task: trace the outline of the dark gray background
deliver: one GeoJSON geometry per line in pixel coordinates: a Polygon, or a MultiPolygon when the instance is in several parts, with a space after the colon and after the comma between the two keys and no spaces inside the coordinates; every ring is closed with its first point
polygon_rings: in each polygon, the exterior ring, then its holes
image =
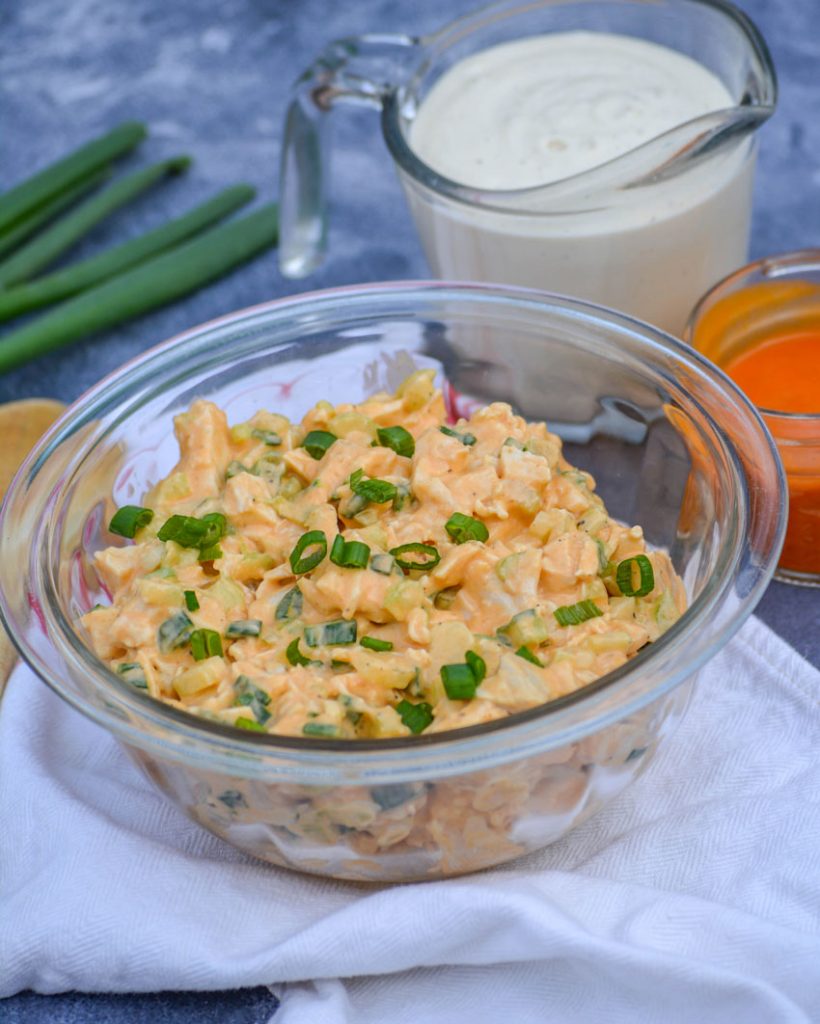
{"type": "MultiPolygon", "coordinates": [[[[187,175],[160,187],[101,227],[71,257],[89,252],[143,231],[194,206],[220,188],[242,180],[258,186],[261,200],[275,198],[281,120],[289,84],[329,40],[362,32],[427,32],[477,5],[478,0],[416,0],[411,4],[388,0],[6,0],[0,7],[0,187],[4,188],[123,119],[148,121],[151,136],[123,168],[186,151],[197,161],[187,175]]],[[[0,376],[0,401],[38,394],[68,401],[130,357],[183,329],[234,309],[293,292],[355,282],[429,276],[373,113],[347,109],[337,114],[333,169],[334,205],[329,258],[321,270],[301,284],[281,278],[271,253],[179,304],[0,376]]],[[[751,249],[752,258],[820,243],[820,0],[745,0],[741,5],[755,20],[770,44],[782,88],[778,113],[762,132],[751,249]]],[[[264,988],[235,993],[140,996],[18,996],[0,1003],[3,1024],[73,1024],[80,1021],[250,1024],[267,1020],[276,1002],[264,988]]],[[[758,613],[815,664],[820,664],[820,592],[772,584],[758,613]]]]}

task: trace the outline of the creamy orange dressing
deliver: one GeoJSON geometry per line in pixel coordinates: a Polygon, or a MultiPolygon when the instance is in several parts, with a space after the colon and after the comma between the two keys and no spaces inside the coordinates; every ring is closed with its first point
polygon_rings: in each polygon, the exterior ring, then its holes
{"type": "Polygon", "coordinates": [[[623,664],[676,620],[685,607],[684,589],[665,552],[647,552],[640,527],[623,527],[608,516],[591,477],[565,462],[559,441],[543,423],[528,423],[497,402],[450,426],[431,371],[419,371],[393,395],[379,394],[355,406],[318,403],[298,424],[266,411],[230,429],[220,408],[201,400],[175,421],[181,459],[173,472],[143,499],[154,518],[136,532],[134,545],[107,548],[96,557],[97,569],[113,595],[112,607],[92,609],[82,620],[95,650],[114,670],[158,699],[238,727],[282,734],[337,738],[400,736],[447,730],[503,717],[573,691],[623,664]],[[208,521],[221,525],[222,536],[205,546],[173,530],[186,516],[189,530],[208,521]]]}

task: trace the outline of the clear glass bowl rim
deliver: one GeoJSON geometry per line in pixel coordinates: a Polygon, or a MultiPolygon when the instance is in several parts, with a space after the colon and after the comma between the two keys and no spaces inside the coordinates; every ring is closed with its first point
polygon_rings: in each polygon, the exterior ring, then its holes
{"type": "MultiPolygon", "coordinates": [[[[149,379],[155,382],[182,362],[195,373],[199,364],[191,358],[195,351],[204,362],[217,333],[229,334],[240,327],[331,309],[337,304],[339,320],[388,312],[391,301],[416,306],[416,301],[494,302],[602,326],[620,333],[651,352],[674,357],[690,372],[723,390],[762,438],[777,480],[770,548],[760,564],[744,566],[748,590],[740,606],[717,628],[710,624],[711,613],[737,577],[742,554],[748,549],[741,530],[728,557],[720,560],[724,573],[705,587],[676,625],[624,666],[565,697],[494,722],[432,735],[376,740],[327,740],[245,732],[179,711],[127,685],[96,658],[62,614],[52,578],[34,573],[31,581],[52,630],[47,639],[74,668],[88,674],[95,692],[105,696],[106,704],[98,704],[63,683],[17,628],[0,577],[0,615],[25,662],[66,702],[127,743],[171,759],[244,776],[302,783],[405,781],[450,775],[513,761],[565,745],[622,719],[678,686],[724,646],[752,612],[774,572],[786,528],[785,479],[775,444],[757,411],[727,376],[684,342],[631,317],[588,302],[525,288],[446,281],[408,281],[354,285],[290,296],[243,309],[192,328],[156,345],[102,379],[71,405],[31,451],[9,487],[7,498],[24,488],[77,423],[88,423],[111,391],[128,379],[130,392],[149,379]],[[676,668],[654,686],[640,686],[641,673],[671,651],[684,654],[676,668]],[[595,706],[617,686],[637,688],[634,697],[602,711],[595,706]]],[[[60,494],[88,447],[83,445],[65,469],[60,494]]],[[[0,551],[7,529],[8,499],[0,510],[0,551]]],[[[35,529],[35,538],[49,527],[42,515],[35,529]]]]}
{"type": "MultiPolygon", "coordinates": [[[[697,322],[710,303],[737,288],[745,278],[758,274],[764,279],[780,280],[785,278],[798,277],[806,272],[820,274],[820,248],[808,248],[764,257],[747,264],[727,275],[710,288],[702,297],[692,311],[685,330],[685,337],[692,343],[697,322]]],[[[820,413],[794,413],[757,406],[759,412],[776,423],[778,419],[787,422],[805,421],[812,422],[817,421],[820,427],[820,413]]],[[[805,444],[814,446],[817,442],[809,439],[805,444]]]]}

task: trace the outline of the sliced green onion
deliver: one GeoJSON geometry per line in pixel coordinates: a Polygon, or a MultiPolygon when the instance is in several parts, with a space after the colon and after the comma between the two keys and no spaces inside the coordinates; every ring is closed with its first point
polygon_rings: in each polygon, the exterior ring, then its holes
{"type": "Polygon", "coordinates": [[[233,706],[247,706],[252,710],[257,721],[262,724],[269,720],[271,715],[266,709],[271,700],[270,695],[255,685],[248,676],[241,674],[234,683],[234,690],[237,695],[233,706]]]}
{"type": "Polygon", "coordinates": [[[349,483],[353,493],[375,504],[382,504],[393,500],[397,495],[397,489],[395,485],[387,481],[376,479],[362,479],[362,470],[357,470],[350,478],[349,483]]]}
{"type": "Polygon", "coordinates": [[[277,604],[275,611],[275,619],[279,621],[295,619],[301,614],[303,606],[303,596],[298,586],[295,586],[284,595],[277,604]]]}
{"type": "Polygon", "coordinates": [[[243,716],[237,718],[233,724],[238,728],[250,731],[263,732],[267,732],[264,726],[252,719],[243,716]]]}
{"type": "Polygon", "coordinates": [[[296,575],[307,573],[320,564],[327,554],[327,540],[325,534],[319,530],[312,530],[302,535],[290,555],[289,560],[292,571],[296,575]],[[311,551],[308,555],[303,557],[305,550],[311,551]]]}
{"type": "Polygon", "coordinates": [[[259,477],[269,482],[277,482],[284,473],[284,469],[281,455],[277,453],[267,453],[255,461],[250,471],[254,475],[259,477]]]}
{"type": "Polygon", "coordinates": [[[305,641],[309,647],[326,646],[335,646],[355,643],[357,636],[357,624],[355,620],[338,619],[316,625],[306,626],[304,632],[305,641]]]}
{"type": "Polygon", "coordinates": [[[127,505],[119,508],[111,518],[108,529],[112,533],[133,540],[137,531],[150,523],[154,516],[153,510],[139,506],[127,505]]]}
{"type": "Polygon", "coordinates": [[[251,471],[241,462],[237,460],[231,460],[226,469],[226,479],[231,479],[237,475],[249,472],[251,471]]]}
{"type": "Polygon", "coordinates": [[[391,651],[394,647],[393,643],[389,641],[374,637],[365,636],[360,639],[359,643],[364,648],[379,652],[391,651]]]}
{"type": "Polygon", "coordinates": [[[242,620],[235,620],[228,624],[225,633],[226,637],[232,638],[243,637],[259,637],[262,625],[261,620],[255,619],[244,619],[242,620]]]}
{"type": "Polygon", "coordinates": [[[191,652],[195,660],[200,661],[210,657],[223,655],[223,649],[220,635],[215,630],[201,628],[193,631],[190,635],[191,652]]]}
{"type": "Polygon", "coordinates": [[[140,663],[132,662],[128,662],[117,665],[117,672],[123,679],[123,680],[136,688],[147,690],[148,686],[143,667],[140,663]]]}
{"type": "Polygon", "coordinates": [[[158,647],[161,653],[168,653],[172,650],[182,646],[188,641],[194,628],[194,624],[184,612],[180,611],[162,623],[158,630],[158,647]]]}
{"type": "Polygon", "coordinates": [[[339,508],[340,515],[346,518],[355,518],[361,511],[367,507],[369,501],[361,495],[352,494],[342,507],[341,504],[339,508]]]}
{"type": "Polygon", "coordinates": [[[396,710],[401,718],[404,725],[408,727],[413,734],[418,734],[424,731],[433,721],[433,710],[431,704],[423,702],[414,704],[404,699],[396,705],[396,710]]]}
{"type": "Polygon", "coordinates": [[[369,567],[376,572],[385,575],[391,575],[396,565],[396,560],[392,555],[384,553],[376,553],[371,556],[369,567]]]}
{"type": "Polygon", "coordinates": [[[616,583],[622,594],[626,596],[643,597],[650,593],[654,588],[655,584],[653,566],[646,555],[642,554],[625,559],[618,564],[616,572],[616,583]],[[637,568],[639,573],[639,582],[637,588],[635,584],[634,569],[637,568]]]}
{"type": "Polygon", "coordinates": [[[224,535],[227,529],[227,519],[222,513],[211,513],[200,518],[175,514],[171,516],[163,525],[158,532],[158,539],[165,541],[171,540],[183,547],[194,548],[206,548],[215,545],[224,535]]]}
{"type": "Polygon", "coordinates": [[[458,432],[446,426],[440,426],[439,429],[443,434],[456,439],[466,446],[472,446],[476,444],[477,439],[472,433],[466,432],[458,432]]]}
{"type": "Polygon", "coordinates": [[[184,599],[188,611],[197,611],[200,607],[196,593],[192,590],[184,590],[184,599]]]}
{"type": "Polygon", "coordinates": [[[483,658],[471,650],[467,650],[465,657],[466,662],[472,672],[477,684],[480,684],[486,676],[486,664],[483,658]]]}
{"type": "Polygon", "coordinates": [[[345,541],[341,534],[337,534],[331,547],[330,559],[333,563],[343,567],[355,569],[363,569],[367,567],[370,554],[370,549],[368,545],[359,541],[345,541]]]}
{"type": "Polygon", "coordinates": [[[554,610],[553,614],[560,625],[565,626],[577,625],[583,622],[604,614],[590,598],[572,605],[560,606],[554,610]]]}
{"type": "Polygon", "coordinates": [[[433,598],[434,607],[441,610],[447,610],[451,608],[460,589],[460,586],[452,586],[443,589],[435,594],[433,598]]]}
{"type": "Polygon", "coordinates": [[[201,548],[197,559],[201,562],[210,561],[223,557],[223,553],[221,547],[217,544],[201,548]]]}
{"type": "Polygon", "coordinates": [[[339,727],[331,724],[317,723],[311,722],[305,724],[302,731],[304,735],[318,737],[338,737],[340,734],[339,727]]]}
{"type": "Polygon", "coordinates": [[[433,546],[418,542],[413,542],[390,549],[390,554],[394,556],[397,565],[401,568],[407,570],[430,570],[440,562],[441,557],[437,549],[433,546]],[[404,557],[411,554],[423,556],[421,560],[404,557]]]}
{"type": "Polygon", "coordinates": [[[282,444],[282,438],[275,431],[260,429],[254,429],[250,432],[252,437],[263,442],[267,445],[272,446],[278,446],[282,444]]]}
{"type": "Polygon", "coordinates": [[[486,542],[489,537],[488,529],[482,522],[470,516],[457,512],[452,515],[445,524],[445,531],[456,544],[461,544],[471,540],[486,542]]]}
{"type": "Polygon", "coordinates": [[[410,503],[412,496],[410,486],[408,483],[400,481],[396,485],[396,494],[393,500],[392,507],[393,511],[398,512],[403,510],[410,503]]]}
{"type": "Polygon", "coordinates": [[[516,655],[539,667],[544,667],[544,663],[532,652],[525,646],[520,646],[515,652],[516,655]]]}
{"type": "Polygon", "coordinates": [[[401,426],[392,426],[394,427],[378,428],[377,433],[379,444],[384,447],[390,448],[398,455],[411,458],[415,451],[415,442],[411,433],[401,426]]]}
{"type": "Polygon", "coordinates": [[[315,460],[320,460],[337,439],[336,435],[330,432],[322,430],[312,430],[306,436],[302,445],[315,460]]]}
{"type": "Polygon", "coordinates": [[[453,700],[466,700],[474,697],[479,683],[470,665],[465,664],[442,665],[440,672],[441,677],[447,696],[453,700]]]}
{"type": "Polygon", "coordinates": [[[299,647],[299,638],[297,637],[289,644],[286,650],[286,656],[289,663],[293,666],[306,666],[321,663],[315,662],[301,654],[299,647]]]}

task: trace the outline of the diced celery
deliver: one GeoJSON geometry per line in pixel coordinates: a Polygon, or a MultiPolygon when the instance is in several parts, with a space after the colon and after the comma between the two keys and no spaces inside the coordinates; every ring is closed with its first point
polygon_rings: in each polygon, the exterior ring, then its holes
{"type": "Polygon", "coordinates": [[[384,602],[384,608],[396,621],[405,621],[413,609],[423,606],[425,595],[423,585],[417,580],[402,579],[393,584],[387,593],[384,602]]]}
{"type": "Polygon", "coordinates": [[[172,680],[172,686],[180,697],[196,694],[217,684],[222,678],[225,671],[225,664],[221,657],[216,656],[207,659],[184,671],[172,680]]]}
{"type": "Polygon", "coordinates": [[[546,641],[549,637],[549,630],[543,618],[533,609],[529,609],[515,615],[507,626],[503,627],[499,632],[505,634],[516,648],[522,646],[536,646],[546,641]]]}
{"type": "Polygon", "coordinates": [[[329,420],[327,426],[328,430],[339,438],[344,438],[355,432],[366,434],[371,440],[375,440],[377,435],[377,425],[373,420],[361,413],[352,410],[347,412],[336,413],[329,420]]]}
{"type": "Polygon", "coordinates": [[[150,579],[146,578],[138,581],[137,588],[140,597],[147,604],[157,607],[169,607],[182,605],[183,600],[183,590],[180,586],[167,580],[154,578],[150,579]]]}
{"type": "Polygon", "coordinates": [[[244,603],[245,597],[242,588],[237,584],[230,580],[221,577],[207,589],[206,593],[220,604],[226,610],[237,606],[244,603]]]}
{"type": "Polygon", "coordinates": [[[414,411],[424,406],[433,397],[435,369],[423,369],[415,372],[408,376],[396,390],[396,397],[401,398],[405,409],[409,411],[414,411]]]}

